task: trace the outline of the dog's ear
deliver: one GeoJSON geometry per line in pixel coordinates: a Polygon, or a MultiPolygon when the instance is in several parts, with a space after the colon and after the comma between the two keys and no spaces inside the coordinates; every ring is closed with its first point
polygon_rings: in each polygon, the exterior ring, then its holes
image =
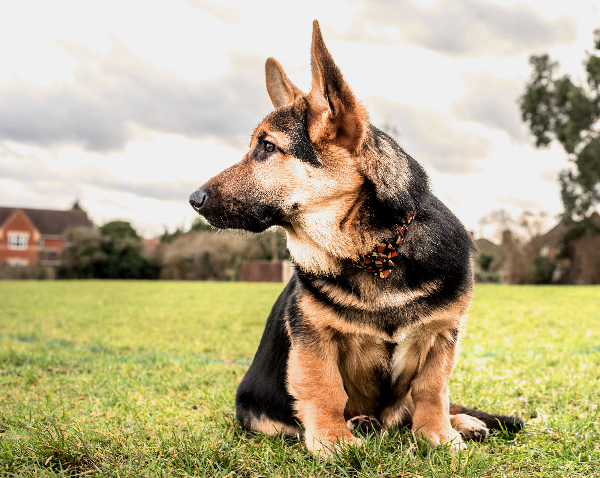
{"type": "Polygon", "coordinates": [[[317,143],[321,140],[331,141],[353,152],[359,147],[363,139],[368,123],[368,118],[364,109],[352,92],[335,63],[325,44],[317,20],[313,24],[313,35],[311,53],[312,86],[311,91],[307,98],[309,103],[309,133],[313,142],[317,143]]]}
{"type": "Polygon", "coordinates": [[[274,107],[277,108],[287,105],[293,102],[295,98],[303,94],[288,78],[280,64],[272,57],[267,59],[265,66],[266,80],[267,91],[274,107]]]}

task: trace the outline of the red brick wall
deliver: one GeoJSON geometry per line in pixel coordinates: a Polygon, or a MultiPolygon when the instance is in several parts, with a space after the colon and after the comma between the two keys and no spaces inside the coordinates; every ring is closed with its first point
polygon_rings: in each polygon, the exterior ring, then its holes
{"type": "Polygon", "coordinates": [[[6,220],[4,224],[0,226],[0,264],[10,259],[25,259],[29,265],[36,265],[38,258],[38,242],[40,238],[40,234],[27,217],[21,210],[17,210],[14,214],[6,220]],[[27,248],[23,250],[8,249],[9,233],[22,233],[28,235],[28,241],[27,248]]]}
{"type": "Polygon", "coordinates": [[[54,238],[50,239],[43,237],[42,239],[42,243],[41,247],[45,249],[57,249],[61,250],[64,248],[65,244],[65,240],[63,239],[54,238]]]}
{"type": "Polygon", "coordinates": [[[281,282],[283,278],[283,273],[282,263],[278,261],[277,262],[269,261],[244,261],[241,266],[239,281],[262,282],[281,282]]]}

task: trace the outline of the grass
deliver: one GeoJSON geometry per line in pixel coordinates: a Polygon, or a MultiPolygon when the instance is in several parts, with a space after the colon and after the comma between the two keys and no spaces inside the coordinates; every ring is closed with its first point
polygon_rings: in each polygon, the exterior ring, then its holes
{"type": "Polygon", "coordinates": [[[234,420],[234,391],[253,357],[270,307],[283,286],[276,284],[150,282],[0,282],[0,473],[4,476],[260,476],[445,477],[600,476],[600,417],[597,404],[600,396],[600,287],[557,287],[477,286],[459,363],[451,381],[451,400],[502,414],[517,414],[527,419],[526,430],[515,436],[495,432],[484,444],[470,444],[467,451],[451,456],[446,449],[419,449],[409,431],[394,429],[386,437],[368,437],[365,447],[343,449],[338,461],[321,461],[309,455],[300,441],[285,437],[267,437],[244,432],[234,420]]]}

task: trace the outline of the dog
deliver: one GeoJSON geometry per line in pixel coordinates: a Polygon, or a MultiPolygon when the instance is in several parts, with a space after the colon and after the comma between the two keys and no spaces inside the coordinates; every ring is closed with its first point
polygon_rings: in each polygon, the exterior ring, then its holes
{"type": "Polygon", "coordinates": [[[253,362],[239,386],[235,401],[237,419],[244,429],[267,434],[303,434],[308,450],[328,457],[339,443],[360,443],[356,428],[385,429],[393,425],[412,427],[417,436],[433,445],[447,444],[453,450],[465,448],[463,439],[483,440],[493,428],[518,432],[524,425],[520,418],[489,414],[449,403],[448,383],[456,361],[462,326],[471,302],[473,286],[472,253],[476,249],[465,227],[431,191],[425,170],[389,136],[369,123],[367,112],[350,89],[328,51],[315,20],[311,48],[312,87],[306,95],[290,81],[280,64],[271,57],[266,62],[266,87],[275,110],[262,121],[252,134],[249,152],[238,163],[214,177],[190,195],[190,205],[213,226],[260,232],[277,225],[286,231],[289,252],[296,267],[293,276],[273,306],[253,362]]]}

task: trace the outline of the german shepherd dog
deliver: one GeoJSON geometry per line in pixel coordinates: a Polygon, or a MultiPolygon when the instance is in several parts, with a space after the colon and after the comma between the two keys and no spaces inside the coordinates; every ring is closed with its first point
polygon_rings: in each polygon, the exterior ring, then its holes
{"type": "Polygon", "coordinates": [[[260,232],[272,226],[281,226],[287,232],[287,246],[297,270],[277,300],[269,316],[255,357],[236,393],[236,417],[245,429],[272,435],[282,432],[294,435],[303,433],[308,449],[327,457],[337,444],[361,441],[353,433],[357,427],[386,428],[392,425],[411,426],[416,435],[434,445],[448,443],[452,450],[466,447],[462,439],[483,440],[491,429],[521,430],[524,422],[519,418],[488,414],[449,403],[448,381],[455,364],[462,326],[472,298],[473,282],[471,256],[475,246],[461,222],[431,192],[425,170],[390,137],[369,123],[367,113],[350,89],[328,51],[315,20],[311,51],[312,89],[307,95],[293,85],[276,59],[266,60],[266,87],[275,110],[262,121],[252,134],[249,151],[239,163],[220,173],[190,195],[190,203],[212,226],[260,232]]]}

